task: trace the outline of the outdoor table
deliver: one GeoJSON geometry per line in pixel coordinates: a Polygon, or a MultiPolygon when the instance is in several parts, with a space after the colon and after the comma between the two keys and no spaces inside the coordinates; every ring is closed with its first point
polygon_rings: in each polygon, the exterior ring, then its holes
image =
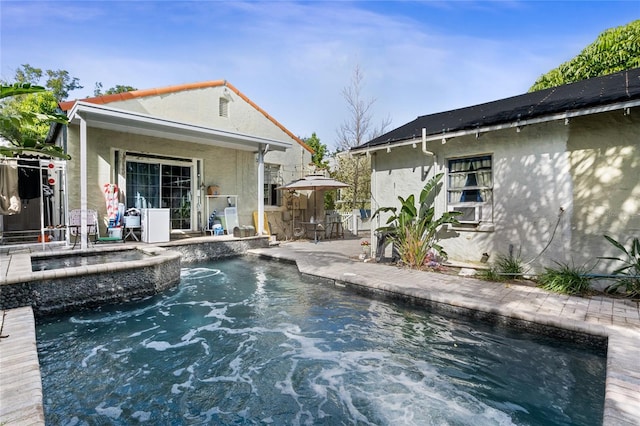
{"type": "Polygon", "coordinates": [[[324,228],[324,224],[321,222],[316,222],[300,222],[305,228],[306,231],[307,227],[313,227],[314,237],[314,243],[318,243],[317,233],[318,227],[320,227],[324,228]]]}
{"type": "Polygon", "coordinates": [[[129,225],[129,226],[125,225],[125,233],[122,240],[126,240],[130,237],[134,239],[135,241],[139,241],[139,239],[135,232],[140,230],[140,226],[133,226],[129,225]]]}

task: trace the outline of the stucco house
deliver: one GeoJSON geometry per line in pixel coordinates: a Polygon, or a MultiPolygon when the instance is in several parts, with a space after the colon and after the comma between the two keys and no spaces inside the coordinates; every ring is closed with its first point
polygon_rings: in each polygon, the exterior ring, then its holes
{"type": "Polygon", "coordinates": [[[254,225],[254,211],[258,221],[257,232],[261,233],[269,222],[275,228],[284,226],[280,216],[284,208],[280,192],[275,190],[276,186],[307,175],[313,150],[226,80],[219,80],[108,95],[61,103],[60,107],[70,117],[64,146],[73,159],[67,163],[69,209],[96,209],[101,219],[101,232],[105,232],[106,203],[103,191],[104,183],[116,184],[120,191],[120,200],[128,208],[170,208],[170,226],[173,233],[201,232],[207,228],[210,214],[216,209],[219,214],[228,206],[236,206],[240,225],[254,225]],[[264,212],[269,218],[265,224],[264,212]]]}
{"type": "MultiPolygon", "coordinates": [[[[630,240],[640,234],[640,68],[460,109],[421,116],[352,150],[353,155],[371,155],[372,208],[399,205],[397,197],[418,194],[428,179],[440,172],[444,173],[443,186],[435,202],[436,212],[455,210],[462,212],[459,225],[446,227],[440,231],[441,243],[451,260],[463,262],[480,262],[486,253],[492,261],[498,254],[519,256],[532,271],[538,271],[557,262],[592,267],[600,256],[619,254],[603,237],[604,233],[629,246],[630,240]]],[[[608,270],[609,264],[600,260],[593,272],[608,270]]],[[[374,227],[383,225],[386,219],[383,215],[374,227]]]]}

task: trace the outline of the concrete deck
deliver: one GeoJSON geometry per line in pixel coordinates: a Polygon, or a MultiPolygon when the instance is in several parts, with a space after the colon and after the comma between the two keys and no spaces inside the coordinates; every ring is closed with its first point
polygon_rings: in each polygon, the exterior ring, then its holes
{"type": "MultiPolygon", "coordinates": [[[[449,306],[455,309],[467,309],[570,331],[606,337],[608,341],[604,425],[640,425],[640,409],[640,308],[637,302],[600,296],[585,298],[553,294],[534,287],[489,282],[437,273],[412,271],[381,264],[367,263],[357,260],[361,250],[358,238],[339,240],[327,240],[317,243],[302,241],[284,243],[277,247],[250,250],[250,254],[296,262],[301,273],[327,278],[339,285],[348,285],[372,291],[412,298],[449,306]]],[[[23,425],[43,425],[42,390],[35,338],[35,326],[31,307],[0,311],[0,335],[9,336],[0,340],[0,424],[23,425]]],[[[24,273],[24,264],[10,255],[0,255],[0,278],[8,278],[12,275],[24,273]]]]}
{"type": "Polygon", "coordinates": [[[0,399],[0,425],[44,425],[43,396],[40,371],[36,343],[34,315],[30,306],[6,311],[0,311],[0,336],[0,399]]]}

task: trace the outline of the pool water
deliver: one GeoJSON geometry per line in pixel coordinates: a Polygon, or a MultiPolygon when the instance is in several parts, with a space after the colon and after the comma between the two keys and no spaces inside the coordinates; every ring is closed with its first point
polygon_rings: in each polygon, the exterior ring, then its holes
{"type": "Polygon", "coordinates": [[[92,253],[86,253],[70,254],[59,256],[40,257],[31,259],[32,269],[33,272],[47,270],[59,269],[115,262],[141,260],[149,256],[140,250],[128,249],[127,250],[92,253]]]}
{"type": "Polygon", "coordinates": [[[252,259],[239,258],[200,264],[183,270],[183,280],[176,290],[141,302],[52,318],[36,327],[43,383],[46,424],[68,425],[145,423],[149,424],[396,425],[596,425],[602,422],[604,394],[605,356],[602,350],[457,318],[450,318],[398,303],[364,297],[313,278],[299,276],[295,266],[252,259]]]}

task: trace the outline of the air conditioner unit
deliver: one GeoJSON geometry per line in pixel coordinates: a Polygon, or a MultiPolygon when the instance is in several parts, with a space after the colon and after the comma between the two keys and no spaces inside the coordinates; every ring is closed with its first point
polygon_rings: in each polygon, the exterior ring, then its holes
{"type": "Polygon", "coordinates": [[[450,206],[448,211],[456,211],[462,213],[462,214],[455,217],[460,223],[465,224],[478,224],[481,219],[482,210],[481,206],[450,206]]]}

